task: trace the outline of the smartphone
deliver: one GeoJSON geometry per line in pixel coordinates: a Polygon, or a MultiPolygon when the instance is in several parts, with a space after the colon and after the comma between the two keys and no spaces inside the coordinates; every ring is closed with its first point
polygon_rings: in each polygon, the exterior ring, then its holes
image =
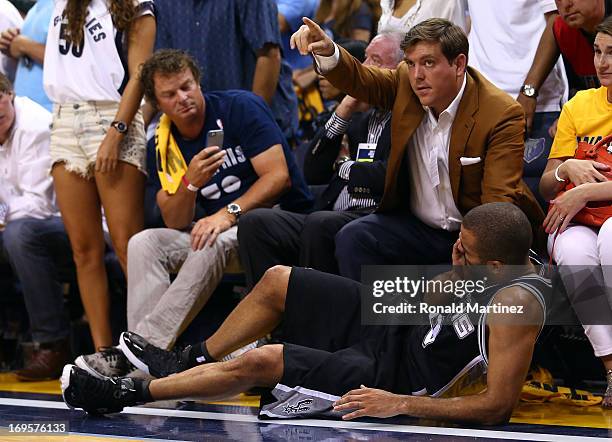
{"type": "Polygon", "coordinates": [[[223,149],[224,130],[220,129],[218,130],[212,130],[208,131],[207,136],[206,148],[207,147],[213,146],[217,146],[221,149],[223,149]]]}

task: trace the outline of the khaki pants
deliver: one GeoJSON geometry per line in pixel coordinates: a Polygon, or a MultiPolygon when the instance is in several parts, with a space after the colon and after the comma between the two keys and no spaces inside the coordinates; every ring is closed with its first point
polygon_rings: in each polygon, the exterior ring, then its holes
{"type": "Polygon", "coordinates": [[[127,303],[128,329],[139,334],[151,343],[161,348],[168,349],[172,347],[176,340],[205,304],[218,285],[228,264],[238,257],[237,227],[235,226],[217,236],[214,244],[197,251],[191,250],[190,233],[166,228],[145,230],[132,237],[128,244],[128,298],[127,303]],[[171,282],[169,276],[177,272],[176,278],[171,282]]]}

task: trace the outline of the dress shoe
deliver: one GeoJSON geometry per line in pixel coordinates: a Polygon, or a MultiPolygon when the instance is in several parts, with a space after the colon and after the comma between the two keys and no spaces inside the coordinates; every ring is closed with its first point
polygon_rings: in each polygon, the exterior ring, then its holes
{"type": "Polygon", "coordinates": [[[40,344],[39,349],[34,349],[29,360],[24,363],[24,368],[16,371],[17,378],[21,381],[41,381],[45,380],[58,379],[62,373],[63,366],[70,360],[70,354],[69,343],[66,339],[52,343],[46,344],[40,344]]]}

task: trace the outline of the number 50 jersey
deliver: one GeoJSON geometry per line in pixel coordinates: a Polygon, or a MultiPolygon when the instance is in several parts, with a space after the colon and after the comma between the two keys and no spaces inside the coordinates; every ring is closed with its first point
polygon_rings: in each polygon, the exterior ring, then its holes
{"type": "MultiPolygon", "coordinates": [[[[79,45],[68,41],[68,25],[63,13],[68,0],[56,0],[47,38],[45,51],[43,80],[46,93],[54,103],[69,103],[89,101],[119,101],[129,78],[127,59],[127,33],[118,30],[114,25],[107,0],[92,0],[88,8],[83,31],[83,40],[79,45]]],[[[155,14],[153,0],[133,0],[137,6],[137,17],[155,14]]]]}

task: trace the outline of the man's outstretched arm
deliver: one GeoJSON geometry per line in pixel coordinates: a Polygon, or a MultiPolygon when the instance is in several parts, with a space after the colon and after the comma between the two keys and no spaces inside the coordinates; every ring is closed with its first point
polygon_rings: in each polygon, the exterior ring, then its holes
{"type": "Polygon", "coordinates": [[[335,87],[360,101],[385,109],[391,109],[394,103],[398,85],[398,77],[395,70],[385,69],[372,66],[364,66],[344,49],[337,46],[317,24],[304,16],[303,20],[304,24],[291,37],[291,48],[297,48],[302,55],[313,54],[321,74],[325,76],[335,87]]]}
{"type": "Polygon", "coordinates": [[[405,415],[439,420],[469,422],[492,425],[507,422],[518,400],[530,364],[534,346],[542,321],[543,314],[539,304],[532,295],[517,287],[513,287],[502,291],[495,297],[495,301],[508,306],[523,306],[524,315],[498,314],[489,315],[488,323],[489,331],[488,349],[489,359],[486,391],[480,394],[446,399],[398,395],[381,390],[364,387],[347,393],[336,403],[335,410],[340,411],[354,410],[342,418],[347,420],[365,416],[386,417],[405,415]]]}

